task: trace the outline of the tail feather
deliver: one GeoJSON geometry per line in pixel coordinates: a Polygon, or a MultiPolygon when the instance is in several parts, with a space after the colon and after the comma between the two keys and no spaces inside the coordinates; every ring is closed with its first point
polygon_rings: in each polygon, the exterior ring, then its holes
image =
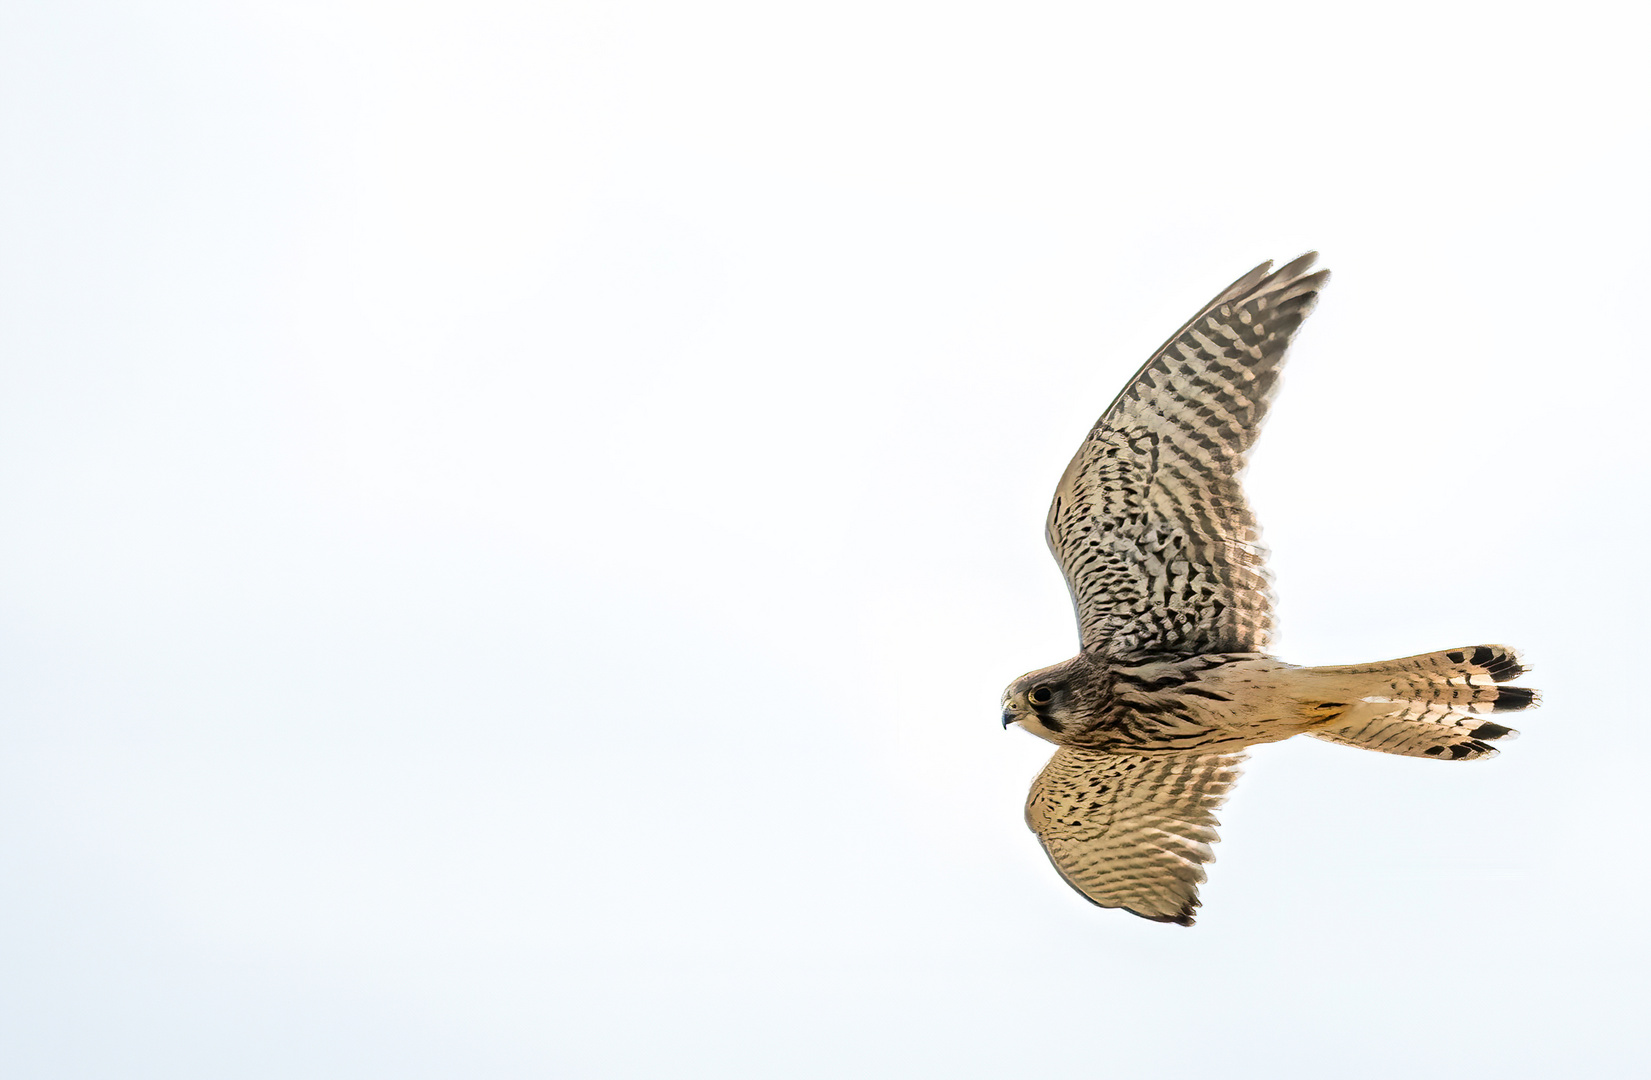
{"type": "Polygon", "coordinates": [[[1485,719],[1486,714],[1523,710],[1540,702],[1540,695],[1530,688],[1498,685],[1526,673],[1517,653],[1506,646],[1472,646],[1372,664],[1308,669],[1316,676],[1335,681],[1345,701],[1318,707],[1341,706],[1311,735],[1328,741],[1399,755],[1459,760],[1493,756],[1497,751],[1489,743],[1518,736],[1514,729],[1485,719]]]}

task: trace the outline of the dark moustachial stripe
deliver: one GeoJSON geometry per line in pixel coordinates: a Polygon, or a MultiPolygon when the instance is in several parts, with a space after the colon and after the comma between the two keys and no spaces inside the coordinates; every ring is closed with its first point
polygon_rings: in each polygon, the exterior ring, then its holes
{"type": "Polygon", "coordinates": [[[1064,732],[1066,726],[1062,722],[1057,720],[1052,717],[1038,711],[1037,718],[1040,723],[1051,731],[1058,734],[1064,732]]]}

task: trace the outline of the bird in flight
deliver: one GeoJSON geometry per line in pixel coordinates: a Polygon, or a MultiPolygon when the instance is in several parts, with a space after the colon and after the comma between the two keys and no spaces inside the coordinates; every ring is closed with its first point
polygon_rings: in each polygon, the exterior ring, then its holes
{"type": "Polygon", "coordinates": [[[1015,680],[1003,694],[1003,725],[1016,724],[1059,747],[1031,787],[1025,818],[1063,879],[1097,906],[1121,908],[1151,920],[1191,926],[1218,822],[1213,813],[1227,797],[1248,747],[1301,734],[1379,752],[1454,762],[1492,756],[1492,742],[1517,734],[1488,716],[1535,705],[1536,691],[1504,684],[1525,672],[1514,649],[1496,645],[1469,646],[1387,661],[1336,667],[1299,667],[1270,656],[1271,598],[1257,526],[1237,480],[1270,402],[1288,346],[1328,278],[1311,252],[1273,272],[1265,262],[1222,291],[1146,362],[1090,431],[1059,482],[1046,522],[1046,537],[1074,599],[1080,635],[1078,655],[1015,680]]]}

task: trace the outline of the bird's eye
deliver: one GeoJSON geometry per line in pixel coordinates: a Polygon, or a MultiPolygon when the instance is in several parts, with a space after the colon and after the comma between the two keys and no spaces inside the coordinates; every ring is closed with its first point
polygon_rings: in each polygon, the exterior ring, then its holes
{"type": "Polygon", "coordinates": [[[1048,686],[1039,686],[1032,689],[1028,695],[1028,700],[1035,704],[1039,705],[1046,704],[1052,700],[1053,692],[1048,686]]]}

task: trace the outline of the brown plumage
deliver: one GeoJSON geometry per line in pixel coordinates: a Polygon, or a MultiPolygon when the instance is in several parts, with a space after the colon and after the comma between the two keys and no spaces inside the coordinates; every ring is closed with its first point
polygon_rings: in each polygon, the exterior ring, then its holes
{"type": "Polygon", "coordinates": [[[1061,747],[1033,785],[1025,816],[1057,869],[1072,886],[1099,906],[1124,908],[1149,919],[1191,925],[1217,824],[1214,814],[1238,775],[1244,747],[1301,734],[1388,753],[1461,761],[1495,754],[1489,743],[1516,734],[1485,716],[1535,705],[1535,691],[1500,685],[1525,671],[1512,649],[1477,645],[1367,665],[1302,669],[1264,654],[1272,623],[1264,550],[1238,480],[1269,404],[1287,348],[1328,278],[1309,253],[1270,274],[1266,262],[1230,285],[1152,356],[1098,421],[1061,478],[1047,519],[1047,539],[1073,595],[1081,638],[1078,656],[1016,680],[1003,695],[1004,725],[1017,724],[1061,747]]]}

